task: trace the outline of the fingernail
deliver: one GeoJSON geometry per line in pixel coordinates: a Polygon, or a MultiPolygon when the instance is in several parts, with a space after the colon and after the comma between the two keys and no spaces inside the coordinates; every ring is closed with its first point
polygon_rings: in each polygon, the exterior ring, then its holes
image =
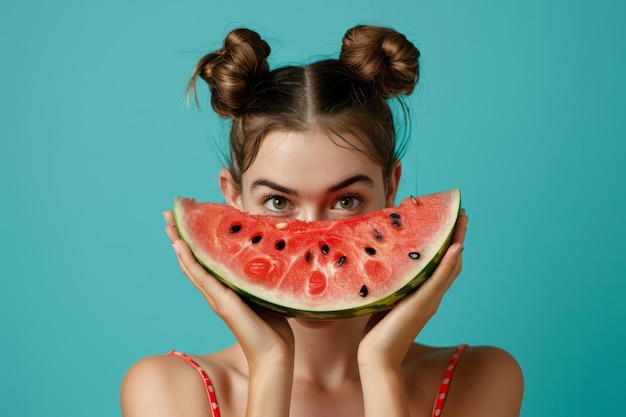
{"type": "Polygon", "coordinates": [[[460,253],[462,253],[464,251],[464,247],[462,247],[459,252],[460,253]]]}
{"type": "Polygon", "coordinates": [[[177,244],[177,242],[173,242],[175,243],[172,243],[172,246],[177,256],[180,256],[180,249],[177,244]]]}

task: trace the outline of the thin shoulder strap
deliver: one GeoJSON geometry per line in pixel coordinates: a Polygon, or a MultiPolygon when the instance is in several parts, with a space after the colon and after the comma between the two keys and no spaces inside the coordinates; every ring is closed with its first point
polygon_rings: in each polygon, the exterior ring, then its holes
{"type": "Polygon", "coordinates": [[[467,344],[460,344],[455,350],[450,360],[445,372],[441,383],[439,389],[434,406],[433,411],[433,417],[439,417],[443,409],[450,383],[457,363],[460,357],[463,352],[468,346],[467,344]]]}
{"type": "Polygon", "coordinates": [[[204,381],[207,394],[210,402],[212,417],[220,417],[220,413],[216,397],[213,386],[208,376],[201,366],[192,359],[187,355],[183,353],[178,351],[173,350],[167,353],[171,355],[179,356],[195,368],[199,372],[202,377],[204,381]]]}

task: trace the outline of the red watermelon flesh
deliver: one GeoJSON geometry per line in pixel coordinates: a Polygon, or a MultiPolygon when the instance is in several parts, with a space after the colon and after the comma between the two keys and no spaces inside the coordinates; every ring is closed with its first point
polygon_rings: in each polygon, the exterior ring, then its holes
{"type": "Polygon", "coordinates": [[[354,317],[386,309],[416,288],[432,273],[450,244],[460,209],[460,193],[458,188],[443,192],[404,199],[399,206],[345,219],[308,222],[271,216],[251,215],[224,204],[202,203],[186,198],[176,198],[174,202],[174,215],[180,236],[189,246],[197,260],[218,279],[245,298],[272,310],[289,316],[312,319],[337,319],[354,317]]]}

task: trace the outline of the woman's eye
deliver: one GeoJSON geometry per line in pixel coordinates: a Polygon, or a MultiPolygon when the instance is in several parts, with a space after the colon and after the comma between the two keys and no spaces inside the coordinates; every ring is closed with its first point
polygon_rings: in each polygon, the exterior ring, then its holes
{"type": "Polygon", "coordinates": [[[274,211],[282,211],[286,209],[288,205],[288,201],[286,198],[279,196],[272,196],[266,200],[264,204],[267,209],[274,211]]]}
{"type": "Polygon", "coordinates": [[[360,204],[360,202],[356,197],[350,196],[342,196],[337,202],[335,208],[343,210],[354,210],[358,208],[360,204]]]}
{"type": "Polygon", "coordinates": [[[344,197],[339,200],[339,203],[342,209],[350,209],[353,207],[354,203],[354,199],[351,197],[344,197]]]}
{"type": "Polygon", "coordinates": [[[284,210],[286,207],[286,199],[279,197],[274,197],[272,200],[273,209],[274,208],[278,210],[284,210]]]}

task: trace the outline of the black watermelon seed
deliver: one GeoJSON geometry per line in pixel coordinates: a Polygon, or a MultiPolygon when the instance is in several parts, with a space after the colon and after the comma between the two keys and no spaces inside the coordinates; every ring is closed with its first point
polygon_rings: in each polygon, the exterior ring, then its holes
{"type": "Polygon", "coordinates": [[[383,240],[383,235],[381,235],[379,231],[375,229],[374,230],[374,236],[376,236],[376,239],[381,240],[383,240]]]}
{"type": "Polygon", "coordinates": [[[343,266],[345,263],[347,258],[345,257],[347,256],[342,256],[337,260],[339,261],[337,261],[340,266],[343,266]]]}
{"type": "Polygon", "coordinates": [[[374,255],[376,254],[376,250],[375,249],[370,247],[366,247],[365,250],[366,253],[370,255],[374,255]]]}
{"type": "Polygon", "coordinates": [[[240,231],[242,227],[243,226],[239,225],[235,224],[237,225],[232,225],[229,230],[231,234],[232,233],[236,233],[240,231]]]}
{"type": "Polygon", "coordinates": [[[321,246],[321,250],[323,254],[328,254],[330,249],[329,249],[328,245],[325,244],[321,246]]]}
{"type": "Polygon", "coordinates": [[[306,257],[306,261],[310,263],[311,261],[312,263],[313,256],[312,252],[308,251],[310,252],[307,252],[306,257]]]}
{"type": "Polygon", "coordinates": [[[392,225],[396,227],[400,227],[402,226],[402,222],[400,221],[401,217],[400,214],[396,213],[392,213],[389,215],[392,220],[392,225]]]}
{"type": "Polygon", "coordinates": [[[281,250],[285,248],[286,244],[284,240],[279,240],[276,244],[275,246],[277,250],[281,250]]]}
{"type": "Polygon", "coordinates": [[[410,252],[409,255],[410,258],[414,259],[418,259],[420,256],[421,255],[417,252],[410,252]]]}
{"type": "Polygon", "coordinates": [[[262,237],[261,235],[256,235],[252,238],[251,242],[254,244],[259,243],[261,241],[262,237]]]}
{"type": "Polygon", "coordinates": [[[367,296],[368,292],[367,286],[363,285],[360,290],[359,294],[363,297],[367,296]]]}

